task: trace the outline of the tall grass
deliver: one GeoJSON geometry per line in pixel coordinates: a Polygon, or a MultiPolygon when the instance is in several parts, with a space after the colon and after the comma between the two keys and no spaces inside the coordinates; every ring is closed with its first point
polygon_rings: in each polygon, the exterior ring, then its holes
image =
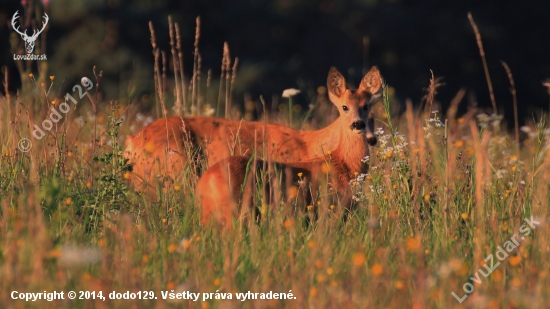
{"type": "MultiPolygon", "coordinates": [[[[97,115],[100,139],[94,154],[89,133],[93,122],[83,123],[69,115],[61,130],[39,141],[32,139],[33,149],[25,154],[16,149],[20,137],[32,137],[22,115],[5,113],[2,122],[0,173],[1,228],[0,247],[1,294],[4,303],[20,307],[129,307],[172,307],[161,296],[161,290],[188,290],[199,292],[292,292],[297,300],[201,301],[181,301],[180,307],[214,308],[239,307],[313,308],[341,306],[345,308],[400,307],[436,308],[463,307],[543,307],[548,300],[548,223],[548,139],[550,135],[543,122],[523,129],[525,136],[519,157],[513,151],[515,138],[496,128],[501,118],[480,113],[475,120],[472,112],[463,118],[449,119],[447,128],[434,111],[416,117],[410,106],[404,117],[381,119],[378,131],[379,146],[372,149],[369,174],[354,180],[362,189],[357,208],[345,224],[338,216],[321,217],[312,227],[302,224],[308,211],[290,216],[285,207],[258,196],[258,207],[270,213],[258,224],[251,220],[237,221],[233,230],[223,231],[214,226],[199,227],[198,208],[194,201],[195,177],[191,177],[193,168],[182,172],[159,202],[149,200],[127,187],[131,175],[122,156],[117,135],[122,135],[119,114],[123,109],[113,103],[111,108],[97,115]],[[461,306],[450,293],[464,295],[462,287],[484,263],[484,259],[520,229],[524,219],[533,216],[542,223],[493,273],[475,286],[475,291],[461,306]],[[9,299],[12,290],[28,292],[95,290],[103,293],[146,290],[154,291],[159,300],[84,300],[28,303],[9,299]],[[382,122],[391,123],[391,130],[382,122]]],[[[26,90],[30,99],[42,86],[32,82],[26,90]]],[[[2,97],[2,106],[14,103],[2,97]]],[[[386,90],[386,110],[391,101],[386,90]]],[[[335,208],[323,203],[327,213],[335,208]]]]}
{"type": "MultiPolygon", "coordinates": [[[[406,113],[400,117],[391,111],[393,88],[385,87],[384,103],[378,114],[378,145],[365,160],[370,164],[369,173],[349,182],[357,189],[355,197],[357,207],[344,223],[332,203],[324,202],[294,214],[288,214],[293,205],[264,197],[259,188],[254,206],[264,215],[259,222],[236,218],[233,230],[199,225],[199,206],[195,203],[196,165],[205,162],[192,162],[172,179],[173,185],[164,187],[164,181],[159,181],[157,200],[132,190],[128,163],[121,155],[122,136],[129,134],[130,128],[123,121],[126,108],[113,102],[106,109],[93,112],[82,103],[78,116],[71,111],[43,140],[33,139],[30,125],[47,119],[46,109],[35,111],[36,106],[49,106],[56,95],[43,92],[55,79],[22,75],[24,79],[20,96],[0,97],[0,151],[0,300],[7,308],[93,308],[173,308],[500,308],[543,308],[549,300],[549,236],[550,131],[540,118],[524,128],[520,152],[515,151],[515,137],[500,129],[501,116],[472,111],[457,119],[456,108],[464,96],[464,91],[458,92],[445,121],[429,104],[425,111],[415,112],[408,101],[406,113]],[[123,292],[154,291],[157,300],[78,300],[26,302],[9,298],[12,291],[26,292],[61,291],[101,291],[106,298],[112,291],[123,292]],[[475,290],[462,304],[450,294],[464,295],[463,287],[486,262],[485,258],[512,237],[531,216],[542,223],[490,274],[474,284],[475,290]],[[292,292],[296,299],[288,300],[187,300],[162,300],[161,291],[198,292],[292,292]],[[325,215],[311,225],[303,224],[313,207],[322,207],[325,215]],[[34,147],[28,152],[22,152],[16,147],[22,136],[30,139],[34,147]]],[[[189,92],[182,74],[175,98],[176,114],[188,114],[186,108],[198,105],[197,75],[193,73],[192,88],[189,92]]],[[[314,108],[324,111],[311,113],[311,128],[325,122],[329,105],[325,89],[320,88],[312,101],[314,108]]],[[[160,93],[164,91],[160,51],[154,45],[156,86],[160,93]]],[[[222,94],[230,93],[229,51],[224,57],[226,88],[220,86],[219,111],[222,94]]],[[[129,115],[129,119],[138,127],[144,117],[129,115]]],[[[284,123],[286,112],[281,110],[282,117],[269,116],[284,123]]],[[[243,216],[250,219],[252,210],[242,209],[243,216]]],[[[183,68],[181,61],[173,67],[183,68]]],[[[168,113],[162,105],[162,116],[168,113]]]]}

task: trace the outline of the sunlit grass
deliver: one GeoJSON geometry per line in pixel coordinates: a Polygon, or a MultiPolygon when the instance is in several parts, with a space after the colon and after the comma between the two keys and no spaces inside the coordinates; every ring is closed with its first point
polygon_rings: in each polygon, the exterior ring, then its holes
{"type": "MultiPolygon", "coordinates": [[[[411,109],[402,117],[391,117],[387,95],[378,115],[378,145],[365,160],[370,164],[369,174],[360,174],[349,184],[356,187],[357,209],[343,223],[333,203],[322,203],[310,207],[325,207],[326,215],[312,225],[304,224],[308,209],[294,216],[279,205],[266,205],[258,195],[258,206],[264,215],[260,223],[236,218],[233,230],[221,230],[215,226],[199,227],[199,208],[195,203],[195,179],[192,166],[183,169],[170,186],[159,187],[155,198],[137,193],[130,187],[133,175],[128,173],[118,145],[125,135],[151,121],[146,115],[131,115],[126,123],[117,123],[125,109],[113,103],[95,116],[84,107],[79,110],[80,116],[69,114],[63,123],[42,140],[32,139],[25,112],[5,109],[0,120],[2,158],[0,162],[0,295],[4,302],[19,307],[58,307],[83,308],[99,306],[144,308],[164,305],[197,308],[252,308],[263,307],[288,308],[456,308],[465,307],[514,308],[539,308],[549,301],[548,263],[550,227],[547,222],[549,200],[549,131],[541,120],[538,125],[523,128],[525,138],[519,153],[515,149],[514,138],[502,129],[500,117],[481,114],[443,121],[441,113],[429,110],[416,116],[411,109]],[[10,300],[10,292],[101,291],[106,298],[112,291],[123,292],[154,291],[158,300],[79,300],[52,303],[41,301],[31,303],[10,300]],[[292,292],[297,300],[250,300],[164,301],[160,292],[172,290],[211,293],[264,292],[292,292]],[[541,223],[488,277],[481,277],[481,285],[469,279],[485,264],[485,258],[512,237],[531,216],[541,223]],[[471,282],[476,290],[461,305],[451,294],[464,295],[463,284],[471,282]],[[21,137],[30,137],[33,144],[31,151],[24,154],[16,148],[21,137]],[[93,146],[93,126],[97,118],[98,143],[93,146]]],[[[24,106],[40,103],[40,85],[29,83],[24,106]]],[[[314,120],[323,124],[322,114],[313,113],[314,120]]],[[[15,101],[2,98],[0,108],[15,101]]],[[[317,101],[328,103],[321,90],[317,101]]],[[[42,114],[37,113],[33,119],[40,122],[42,114]]],[[[204,113],[212,114],[211,106],[204,113]]]]}

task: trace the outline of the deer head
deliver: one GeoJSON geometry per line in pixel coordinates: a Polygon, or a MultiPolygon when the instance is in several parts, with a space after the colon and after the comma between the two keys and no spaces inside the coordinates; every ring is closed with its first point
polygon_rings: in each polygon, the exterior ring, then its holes
{"type": "Polygon", "coordinates": [[[344,128],[349,128],[349,134],[363,134],[371,146],[375,145],[377,141],[374,132],[374,121],[373,116],[370,110],[371,105],[377,102],[381,95],[382,85],[382,78],[377,67],[373,66],[367,73],[362,80],[357,90],[351,90],[347,88],[345,79],[337,69],[332,67],[328,76],[327,82],[329,98],[338,109],[340,116],[338,120],[344,128]]]}
{"type": "Polygon", "coordinates": [[[44,12],[44,17],[45,21],[43,21],[42,30],[41,28],[38,32],[37,30],[33,30],[33,35],[29,36],[26,34],[27,30],[24,31],[26,32],[21,32],[17,26],[16,25],[16,20],[19,16],[18,15],[18,11],[16,11],[16,12],[13,16],[11,23],[14,30],[15,31],[19,34],[20,34],[25,43],[25,48],[28,54],[32,53],[34,49],[35,43],[36,40],[39,34],[42,33],[45,28],[47,24],[49,19],[48,15],[44,12]]]}

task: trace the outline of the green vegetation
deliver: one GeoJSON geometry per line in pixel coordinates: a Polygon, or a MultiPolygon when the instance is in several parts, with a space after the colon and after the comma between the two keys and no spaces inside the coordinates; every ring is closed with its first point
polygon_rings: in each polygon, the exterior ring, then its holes
{"type": "MultiPolygon", "coordinates": [[[[519,153],[515,151],[514,138],[499,129],[501,117],[470,113],[458,119],[449,114],[445,125],[433,110],[415,115],[409,108],[403,117],[389,117],[392,88],[385,88],[384,104],[378,104],[379,144],[367,159],[371,166],[369,174],[359,176],[350,185],[362,188],[356,195],[358,206],[345,224],[334,207],[323,202],[312,207],[326,207],[318,222],[309,226],[302,224],[308,210],[294,218],[282,207],[258,204],[265,215],[260,223],[240,220],[232,231],[224,231],[215,226],[200,227],[198,223],[199,208],[194,202],[195,178],[190,170],[184,170],[169,188],[159,188],[156,199],[132,191],[128,162],[121,156],[120,137],[129,133],[120,118],[124,108],[114,103],[95,115],[82,104],[79,118],[71,114],[42,140],[34,140],[27,124],[28,108],[47,104],[40,83],[28,81],[19,98],[2,98],[0,181],[0,254],[1,298],[16,307],[58,307],[85,308],[104,304],[109,307],[148,307],[237,308],[241,307],[310,308],[338,307],[347,308],[455,308],[462,307],[517,308],[542,307],[548,300],[548,227],[549,132],[543,124],[523,129],[526,136],[519,153]],[[159,300],[78,300],[57,302],[10,300],[11,291],[37,292],[54,291],[102,291],[106,298],[111,291],[123,292],[154,291],[159,300]],[[292,292],[296,300],[221,300],[165,302],[160,291],[214,292],[260,292],[292,292]],[[489,276],[479,276],[481,285],[471,281],[487,256],[495,253],[515,234],[521,236],[520,229],[531,216],[540,223],[489,276]],[[460,305],[450,292],[464,296],[463,283],[472,283],[476,290],[460,305]],[[17,149],[21,137],[29,137],[34,147],[26,154],[17,149]],[[21,106],[8,113],[7,104],[21,106]]],[[[321,86],[316,97],[320,105],[327,104],[325,91],[321,86]]],[[[137,116],[129,116],[130,121],[139,127],[137,116]]]]}

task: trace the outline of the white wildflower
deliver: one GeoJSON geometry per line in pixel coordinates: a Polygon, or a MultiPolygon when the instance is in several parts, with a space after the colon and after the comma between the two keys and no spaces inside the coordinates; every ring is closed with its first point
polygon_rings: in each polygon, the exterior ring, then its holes
{"type": "Polygon", "coordinates": [[[288,88],[290,89],[285,89],[282,94],[282,97],[285,98],[289,98],[298,94],[302,91],[299,90],[294,88],[288,88]]]}

